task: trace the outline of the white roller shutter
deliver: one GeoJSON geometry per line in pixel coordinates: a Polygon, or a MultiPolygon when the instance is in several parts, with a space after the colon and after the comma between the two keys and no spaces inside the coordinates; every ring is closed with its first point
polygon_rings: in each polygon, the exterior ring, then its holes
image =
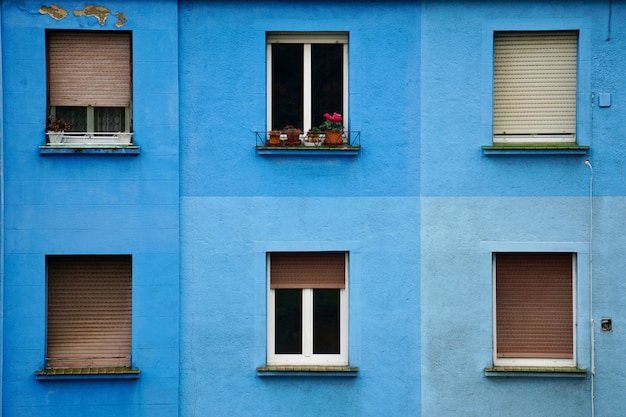
{"type": "Polygon", "coordinates": [[[501,135],[538,135],[550,142],[550,136],[565,138],[560,141],[575,141],[576,125],[576,78],[578,31],[552,31],[550,32],[495,32],[494,37],[493,122],[494,142],[501,135]]]}

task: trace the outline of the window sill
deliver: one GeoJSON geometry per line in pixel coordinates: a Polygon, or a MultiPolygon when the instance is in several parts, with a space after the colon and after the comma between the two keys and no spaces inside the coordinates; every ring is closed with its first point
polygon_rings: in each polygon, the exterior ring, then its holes
{"type": "Polygon", "coordinates": [[[538,377],[573,378],[586,378],[588,373],[588,369],[582,369],[574,367],[528,367],[506,366],[495,366],[493,367],[485,368],[484,373],[486,377],[538,377]]]}
{"type": "Polygon", "coordinates": [[[80,145],[76,144],[68,145],[59,145],[49,144],[47,145],[43,145],[39,147],[39,153],[42,155],[78,154],[106,154],[129,155],[138,155],[140,152],[140,147],[135,145],[98,145],[94,144],[86,145],[80,145]]]}
{"type": "Polygon", "coordinates": [[[257,146],[256,149],[258,155],[293,155],[322,156],[326,155],[345,156],[353,156],[358,155],[361,146],[353,146],[345,145],[343,146],[335,146],[337,147],[323,146],[308,147],[302,146],[281,146],[277,147],[271,146],[257,146]]]}
{"type": "Polygon", "coordinates": [[[140,375],[140,370],[136,369],[121,367],[115,367],[111,368],[50,368],[36,371],[35,376],[37,380],[48,380],[71,379],[138,379],[140,375]]]}
{"type": "Polygon", "coordinates": [[[356,367],[342,366],[316,366],[304,365],[300,366],[294,365],[266,365],[266,366],[256,368],[258,377],[281,377],[304,376],[319,376],[326,377],[330,376],[337,377],[356,377],[360,368],[356,367]]]}
{"type": "Polygon", "coordinates": [[[483,153],[486,155],[583,155],[587,154],[589,150],[589,146],[583,146],[572,143],[517,143],[513,144],[502,144],[486,145],[482,147],[483,153]]]}

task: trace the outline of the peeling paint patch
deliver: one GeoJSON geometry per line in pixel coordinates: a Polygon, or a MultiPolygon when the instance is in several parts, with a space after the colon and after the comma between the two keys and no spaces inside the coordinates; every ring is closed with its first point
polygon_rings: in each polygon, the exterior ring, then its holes
{"type": "Polygon", "coordinates": [[[117,23],[114,25],[119,28],[123,26],[126,22],[126,17],[124,13],[120,12],[116,12],[117,19],[117,23]]]}
{"type": "Polygon", "coordinates": [[[96,17],[96,18],[101,26],[104,26],[108,17],[110,14],[110,10],[102,6],[89,5],[80,10],[74,10],[74,15],[78,17],[81,16],[96,17]]]}
{"type": "Polygon", "coordinates": [[[60,20],[68,16],[68,11],[61,7],[53,4],[49,6],[41,6],[38,10],[40,14],[44,15],[46,14],[56,20],[60,20]]]}

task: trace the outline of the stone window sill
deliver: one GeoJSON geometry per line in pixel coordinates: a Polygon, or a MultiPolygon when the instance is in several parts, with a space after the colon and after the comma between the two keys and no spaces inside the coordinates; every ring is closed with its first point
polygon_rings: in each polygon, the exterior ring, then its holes
{"type": "Polygon", "coordinates": [[[140,370],[131,368],[121,367],[108,367],[106,368],[48,368],[36,371],[35,376],[37,380],[79,379],[138,379],[140,375],[140,370]]]}
{"type": "Polygon", "coordinates": [[[493,155],[586,155],[589,151],[589,146],[583,146],[573,143],[525,143],[503,144],[499,143],[499,144],[488,145],[482,146],[483,153],[488,156],[493,155]]]}
{"type": "Polygon", "coordinates": [[[133,145],[59,145],[50,144],[46,145],[39,146],[39,153],[42,155],[61,155],[80,154],[78,155],[87,154],[104,154],[127,155],[137,155],[141,152],[139,146],[133,145]]]}
{"type": "Polygon", "coordinates": [[[537,377],[568,378],[586,378],[589,370],[573,367],[528,367],[506,366],[495,366],[483,369],[485,376],[490,377],[537,377]]]}
{"type": "Polygon", "coordinates": [[[314,366],[280,365],[267,365],[262,367],[257,367],[257,375],[261,377],[281,377],[304,376],[319,376],[326,377],[330,376],[337,377],[356,377],[360,368],[356,367],[342,366],[314,366]]]}

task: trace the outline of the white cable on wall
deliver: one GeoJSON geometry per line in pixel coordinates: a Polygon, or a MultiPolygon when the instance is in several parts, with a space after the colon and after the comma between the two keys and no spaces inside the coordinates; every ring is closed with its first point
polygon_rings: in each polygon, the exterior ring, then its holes
{"type": "Polygon", "coordinates": [[[591,365],[591,417],[595,416],[594,380],[595,376],[595,325],[593,317],[593,168],[589,160],[585,160],[585,164],[590,168],[589,191],[589,307],[590,327],[591,359],[590,357],[591,365]]]}

